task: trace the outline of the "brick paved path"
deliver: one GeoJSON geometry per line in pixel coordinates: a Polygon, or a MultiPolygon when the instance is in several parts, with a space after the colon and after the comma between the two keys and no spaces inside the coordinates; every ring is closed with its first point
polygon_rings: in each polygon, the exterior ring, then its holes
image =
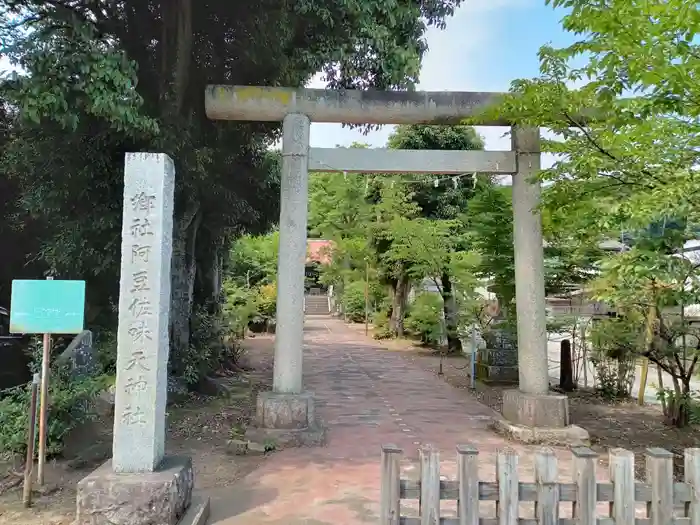
{"type": "MultiPolygon", "coordinates": [[[[390,443],[403,447],[407,457],[405,475],[416,472],[409,459],[417,457],[417,448],[422,443],[435,444],[442,452],[442,472],[450,478],[454,475],[455,446],[463,442],[477,445],[483,458],[482,479],[494,479],[494,451],[510,445],[487,429],[487,423],[493,412],[462,390],[455,389],[432,374],[336,320],[322,317],[308,317],[305,325],[304,385],[316,395],[318,412],[329,428],[327,447],[285,450],[275,454],[258,469],[233,487],[223,487],[212,494],[212,515],[209,522],[218,525],[273,525],[376,524],[379,498],[379,473],[380,445],[390,443]]],[[[529,477],[529,459],[521,458],[523,474],[529,477]]]]}

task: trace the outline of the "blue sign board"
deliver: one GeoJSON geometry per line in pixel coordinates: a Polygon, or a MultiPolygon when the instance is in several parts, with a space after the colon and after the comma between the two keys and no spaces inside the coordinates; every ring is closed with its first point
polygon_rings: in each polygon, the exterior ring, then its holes
{"type": "Polygon", "coordinates": [[[12,285],[10,315],[10,332],[25,334],[76,334],[82,332],[84,328],[85,298],[85,281],[67,280],[13,280],[12,285]]]}

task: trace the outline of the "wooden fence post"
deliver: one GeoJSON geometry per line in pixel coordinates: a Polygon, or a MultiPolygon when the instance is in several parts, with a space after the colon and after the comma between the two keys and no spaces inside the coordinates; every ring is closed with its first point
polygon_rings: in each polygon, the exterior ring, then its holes
{"type": "Polygon", "coordinates": [[[597,525],[596,511],[597,501],[597,491],[596,462],[598,458],[598,454],[589,448],[583,447],[577,447],[572,450],[573,458],[574,480],[577,487],[577,496],[576,500],[573,504],[573,516],[579,525],[597,525]]]}
{"type": "Polygon", "coordinates": [[[685,482],[690,486],[690,502],[686,503],[686,514],[690,520],[690,525],[700,525],[700,448],[691,448],[685,450],[684,457],[684,468],[685,482]]]}
{"type": "Polygon", "coordinates": [[[478,451],[475,447],[466,445],[461,445],[457,447],[458,457],[458,470],[459,482],[458,509],[459,525],[479,525],[479,482],[478,451]]]}
{"type": "Polygon", "coordinates": [[[618,449],[610,449],[609,458],[610,479],[613,484],[613,500],[610,504],[610,515],[614,520],[616,525],[635,525],[635,504],[634,455],[630,450],[618,449]]]}
{"type": "Polygon", "coordinates": [[[380,525],[398,525],[400,520],[400,458],[403,451],[394,445],[383,445],[381,458],[380,517],[380,525]]]}
{"type": "Polygon", "coordinates": [[[535,504],[535,515],[539,525],[559,525],[559,502],[560,496],[559,492],[557,459],[553,451],[548,449],[542,449],[535,454],[535,480],[537,484],[537,500],[535,504]]]}
{"type": "Polygon", "coordinates": [[[420,477],[421,481],[420,494],[420,519],[421,525],[440,525],[440,470],[439,451],[431,445],[426,445],[420,448],[420,477]]]}
{"type": "Polygon", "coordinates": [[[673,478],[673,454],[666,450],[659,448],[649,448],[646,454],[646,469],[647,481],[651,486],[651,501],[647,503],[647,514],[651,521],[651,525],[665,525],[673,522],[674,479],[673,478]]]}
{"type": "Polygon", "coordinates": [[[496,512],[498,521],[498,525],[518,525],[519,519],[519,492],[518,467],[518,455],[511,449],[507,449],[498,451],[497,462],[497,477],[499,497],[496,506],[496,512]]]}

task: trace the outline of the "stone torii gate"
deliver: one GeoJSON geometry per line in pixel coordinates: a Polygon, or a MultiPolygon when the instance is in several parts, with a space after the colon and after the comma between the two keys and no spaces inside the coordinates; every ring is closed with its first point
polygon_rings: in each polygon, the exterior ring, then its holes
{"type": "MultiPolygon", "coordinates": [[[[304,313],[303,309],[308,200],[308,171],[384,172],[457,174],[475,172],[512,175],[519,380],[519,388],[505,393],[503,399],[503,419],[495,422],[497,428],[525,441],[575,441],[588,438],[585,431],[570,424],[567,397],[549,393],[542,226],[538,210],[541,188],[529,178],[540,170],[540,140],[538,128],[512,127],[512,151],[441,151],[334,148],[309,148],[310,122],[325,122],[355,124],[459,124],[466,118],[477,116],[488,106],[498,101],[500,94],[473,92],[427,92],[339,91],[267,87],[215,85],[207,88],[205,96],[206,113],[210,119],[242,121],[283,121],[283,131],[277,309],[273,391],[260,394],[257,404],[256,427],[248,436],[252,439],[275,439],[282,444],[307,444],[323,442],[325,434],[314,415],[314,397],[302,388],[304,313]]],[[[509,125],[505,122],[479,122],[483,125],[509,125]]]]}

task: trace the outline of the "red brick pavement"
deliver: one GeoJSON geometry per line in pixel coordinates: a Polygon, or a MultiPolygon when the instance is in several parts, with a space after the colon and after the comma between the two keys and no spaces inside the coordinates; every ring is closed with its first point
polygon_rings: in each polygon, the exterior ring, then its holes
{"type": "MultiPolygon", "coordinates": [[[[481,479],[495,480],[495,451],[508,446],[521,451],[521,476],[531,480],[530,449],[511,445],[487,429],[487,422],[494,413],[464,391],[455,389],[433,375],[346,326],[340,320],[318,317],[307,318],[305,329],[304,379],[306,388],[316,394],[318,412],[328,426],[328,443],[325,447],[285,450],[274,454],[258,469],[232,487],[224,487],[212,492],[212,514],[210,522],[219,525],[274,525],[376,524],[378,511],[380,446],[390,442],[403,448],[406,455],[403,470],[405,476],[415,475],[415,460],[419,444],[431,443],[442,451],[441,473],[451,478],[455,473],[455,448],[457,444],[471,443],[479,448],[482,461],[481,479]]],[[[559,450],[561,479],[570,479],[569,453],[559,450]]],[[[445,513],[454,513],[454,505],[446,504],[445,513]]],[[[415,512],[415,505],[407,503],[406,512],[415,512]]],[[[486,507],[481,515],[494,515],[486,507]]],[[[520,515],[525,518],[529,512],[526,508],[520,515]]]]}

